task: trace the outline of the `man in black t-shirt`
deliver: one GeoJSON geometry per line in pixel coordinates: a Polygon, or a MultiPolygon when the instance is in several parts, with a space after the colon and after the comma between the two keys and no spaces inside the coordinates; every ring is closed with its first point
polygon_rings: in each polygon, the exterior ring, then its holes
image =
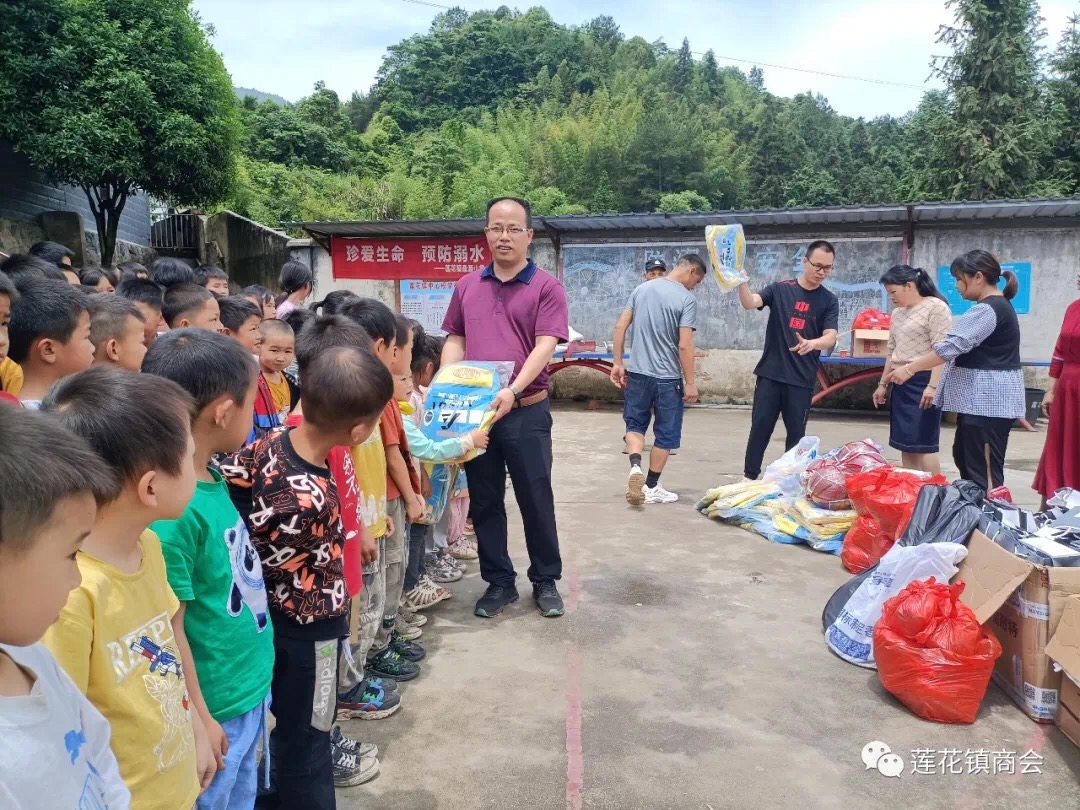
{"type": "Polygon", "coordinates": [[[754,481],[760,475],[763,458],[778,418],[782,415],[787,432],[786,449],[791,449],[804,437],[820,353],[834,346],[837,340],[839,307],[837,297],[822,285],[833,269],[835,250],[829,242],[821,240],[809,244],[803,262],[803,272],[797,279],[772,283],[758,293],[753,293],[745,282],[738,289],[739,300],[744,310],[770,308],[763,354],[755,370],[757,378],[752,413],[752,423],[745,456],[744,475],[754,481]]]}

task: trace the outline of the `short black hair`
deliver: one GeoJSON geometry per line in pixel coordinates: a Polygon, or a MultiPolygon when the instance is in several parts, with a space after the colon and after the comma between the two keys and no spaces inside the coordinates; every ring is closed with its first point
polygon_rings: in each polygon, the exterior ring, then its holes
{"type": "Polygon", "coordinates": [[[51,264],[59,268],[64,258],[73,259],[75,254],[71,249],[59,243],[51,241],[41,241],[32,245],[28,251],[29,255],[38,257],[51,264]]]}
{"type": "Polygon", "coordinates": [[[421,332],[421,339],[418,341],[414,330],[414,343],[411,370],[415,373],[421,370],[424,365],[430,362],[434,364],[435,372],[439,369],[441,362],[441,354],[444,342],[442,338],[421,332]]]}
{"type": "Polygon", "coordinates": [[[186,263],[179,259],[167,257],[156,259],[151,266],[149,272],[150,279],[164,288],[181,283],[194,283],[195,279],[194,270],[186,263]]]}
{"type": "Polygon", "coordinates": [[[0,271],[0,294],[7,296],[11,305],[18,301],[20,296],[12,280],[4,273],[0,271]]]}
{"type": "Polygon", "coordinates": [[[703,274],[707,273],[707,266],[703,258],[698,253],[686,253],[679,257],[676,265],[689,264],[696,270],[703,274]]]}
{"type": "Polygon", "coordinates": [[[315,313],[306,308],[298,307],[285,314],[281,320],[292,328],[294,335],[299,335],[315,317],[315,313]]]}
{"type": "Polygon", "coordinates": [[[264,319],[260,326],[260,330],[265,339],[271,335],[285,336],[295,338],[295,332],[289,324],[284,320],[273,318],[275,319],[264,319]]]}
{"type": "Polygon", "coordinates": [[[305,421],[324,431],[348,429],[360,422],[378,417],[393,396],[393,380],[387,367],[369,350],[355,347],[333,347],[317,354],[304,369],[301,376],[301,396],[305,421]]]}
{"type": "Polygon", "coordinates": [[[47,338],[66,343],[70,340],[82,313],[89,310],[88,297],[82,292],[66,282],[33,277],[24,277],[16,281],[16,287],[20,294],[18,302],[13,303],[9,331],[9,356],[15,363],[22,363],[27,359],[36,340],[47,338]]]}
{"type": "Polygon", "coordinates": [[[185,282],[172,285],[166,289],[162,309],[163,317],[170,328],[184,315],[204,305],[208,300],[214,300],[214,296],[209,290],[192,282],[185,282]]]}
{"type": "Polygon", "coordinates": [[[375,299],[358,297],[345,303],[338,312],[363,327],[372,341],[382,339],[386,345],[393,346],[398,345],[397,341],[399,332],[398,315],[383,303],[375,299]]]}
{"type": "Polygon", "coordinates": [[[160,311],[163,307],[164,291],[158,284],[148,279],[136,279],[124,280],[116,289],[116,294],[131,301],[144,304],[160,311]]]}
{"type": "Polygon", "coordinates": [[[0,493],[0,546],[17,551],[27,550],[36,535],[51,518],[57,504],[67,497],[85,492],[91,494],[100,505],[116,498],[120,491],[114,474],[86,441],[59,424],[53,416],[28,409],[3,406],[0,410],[0,493]]]}
{"type": "Polygon", "coordinates": [[[68,283],[68,279],[58,265],[47,261],[39,257],[26,254],[12,254],[0,264],[0,271],[4,272],[13,280],[26,276],[33,276],[68,283]]]}
{"type": "Polygon", "coordinates": [[[210,279],[222,279],[229,282],[228,274],[222,269],[213,265],[202,265],[194,269],[195,283],[205,287],[210,279]]]}
{"type": "Polygon", "coordinates": [[[814,251],[815,251],[820,249],[834,256],[835,256],[835,249],[832,243],[826,240],[820,239],[822,240],[815,240],[808,245],[804,257],[807,261],[814,251]]]}
{"type": "Polygon", "coordinates": [[[313,272],[307,265],[297,261],[288,261],[282,266],[279,277],[279,285],[283,291],[287,295],[302,289],[305,285],[313,283],[313,272]]]}
{"type": "Polygon", "coordinates": [[[395,324],[396,332],[394,345],[399,348],[406,346],[413,335],[413,329],[412,322],[406,317],[399,313],[395,313],[395,324]]]}
{"type": "Polygon", "coordinates": [[[370,350],[371,341],[367,333],[359,324],[340,315],[327,315],[314,318],[296,338],[295,355],[301,377],[305,375],[305,370],[315,357],[332,348],[345,346],[370,350]]]}
{"type": "Polygon", "coordinates": [[[141,324],[145,324],[146,320],[144,315],[133,302],[122,297],[106,293],[98,293],[88,297],[90,317],[90,339],[96,349],[111,339],[121,340],[126,328],[128,316],[134,318],[141,324]]]}
{"type": "Polygon", "coordinates": [[[489,221],[491,208],[497,204],[504,201],[509,201],[519,204],[525,210],[525,223],[527,228],[533,229],[531,204],[526,200],[521,198],[510,196],[503,196],[491,199],[487,204],[485,220],[489,221]]]}
{"type": "Polygon", "coordinates": [[[238,404],[243,402],[248,390],[258,371],[258,367],[254,359],[240,344],[224,335],[202,329],[186,328],[168,332],[158,337],[148,349],[142,365],[143,373],[164,377],[178,384],[193,397],[197,414],[202,412],[208,405],[223,396],[227,396],[238,404]]]}
{"type": "Polygon", "coordinates": [[[254,317],[262,321],[262,308],[243,296],[226,296],[218,299],[220,311],[220,320],[223,326],[234,332],[238,331],[248,319],[254,317]]]}
{"type": "Polygon", "coordinates": [[[273,291],[261,285],[249,285],[241,290],[239,295],[249,299],[256,299],[261,304],[272,303],[275,298],[273,291]]]}
{"type": "Polygon", "coordinates": [[[319,315],[330,315],[337,314],[345,303],[360,297],[352,291],[339,289],[329,292],[322,300],[311,305],[310,309],[319,315]]]}
{"type": "Polygon", "coordinates": [[[96,287],[102,278],[106,279],[115,288],[120,281],[114,274],[107,270],[99,267],[91,267],[84,270],[80,277],[81,284],[84,286],[96,287]]]}
{"type": "Polygon", "coordinates": [[[132,273],[137,277],[139,273],[148,275],[148,270],[143,264],[133,261],[126,261],[118,264],[117,263],[116,270],[121,273],[132,273]]]}
{"type": "Polygon", "coordinates": [[[84,438],[113,471],[122,486],[137,480],[149,470],[158,469],[173,477],[180,474],[188,447],[191,422],[195,414],[193,401],[190,395],[174,382],[151,374],[141,374],[100,365],[64,378],[50,388],[41,404],[42,411],[54,414],[68,429],[84,438]]]}

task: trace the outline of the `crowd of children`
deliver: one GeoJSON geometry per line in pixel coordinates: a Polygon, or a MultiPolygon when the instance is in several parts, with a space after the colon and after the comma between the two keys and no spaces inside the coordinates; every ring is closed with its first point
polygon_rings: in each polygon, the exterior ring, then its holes
{"type": "Polygon", "coordinates": [[[70,250],[47,243],[0,263],[0,726],[0,807],[189,808],[333,808],[336,789],[364,783],[379,773],[378,747],[343,734],[337,718],[381,719],[401,708],[400,683],[417,677],[426,652],[420,644],[427,609],[452,596],[443,585],[458,580],[477,549],[466,536],[467,488],[455,460],[488,442],[486,432],[434,443],[419,428],[424,392],[438,368],[442,343],[378,301],[338,291],[308,309],[300,306],[311,291],[311,270],[291,261],[282,269],[282,297],[255,285],[232,295],[225,272],[169,259],[89,276],[72,270],[70,250]]]}

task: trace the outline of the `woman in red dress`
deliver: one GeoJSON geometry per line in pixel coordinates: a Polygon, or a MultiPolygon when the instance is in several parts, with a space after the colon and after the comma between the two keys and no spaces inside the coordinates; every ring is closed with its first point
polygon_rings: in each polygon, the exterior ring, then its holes
{"type": "Polygon", "coordinates": [[[1044,398],[1042,408],[1049,421],[1044,448],[1032,487],[1042,495],[1044,503],[1059,489],[1066,487],[1080,489],[1080,299],[1068,307],[1051,362],[1049,386],[1044,398]]]}

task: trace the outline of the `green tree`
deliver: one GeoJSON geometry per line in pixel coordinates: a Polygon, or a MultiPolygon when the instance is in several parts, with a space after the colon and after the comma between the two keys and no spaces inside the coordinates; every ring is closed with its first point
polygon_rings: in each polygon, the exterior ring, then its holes
{"type": "Polygon", "coordinates": [[[1046,128],[1040,117],[1039,48],[1041,18],[1035,0],[948,0],[946,5],[955,11],[954,25],[941,28],[937,41],[953,48],[953,54],[936,61],[935,69],[949,88],[952,125],[944,129],[944,159],[934,168],[932,182],[940,193],[956,199],[978,199],[1022,196],[1029,193],[1041,174],[1041,160],[1046,151],[1046,128]]]}
{"type": "Polygon", "coordinates": [[[15,3],[4,9],[4,35],[0,42],[0,134],[50,180],[82,187],[92,209],[99,234],[103,264],[112,264],[119,219],[130,196],[139,190],[178,204],[209,204],[227,196],[234,176],[234,155],[239,135],[238,103],[220,57],[208,43],[207,32],[185,0],[57,0],[47,3],[15,3]]]}
{"type": "Polygon", "coordinates": [[[1050,159],[1054,177],[1060,184],[1057,192],[1063,194],[1074,194],[1080,191],[1080,18],[1074,16],[1069,19],[1067,28],[1051,61],[1052,72],[1048,88],[1055,131],[1050,159]]]}
{"type": "Polygon", "coordinates": [[[688,39],[684,38],[681,46],[677,54],[673,76],[673,88],[676,92],[685,94],[689,89],[694,77],[694,61],[688,39]]]}
{"type": "Polygon", "coordinates": [[[657,207],[657,211],[668,213],[703,211],[712,211],[712,205],[707,197],[695,191],[689,190],[681,192],[667,194],[662,196],[657,207]]]}

